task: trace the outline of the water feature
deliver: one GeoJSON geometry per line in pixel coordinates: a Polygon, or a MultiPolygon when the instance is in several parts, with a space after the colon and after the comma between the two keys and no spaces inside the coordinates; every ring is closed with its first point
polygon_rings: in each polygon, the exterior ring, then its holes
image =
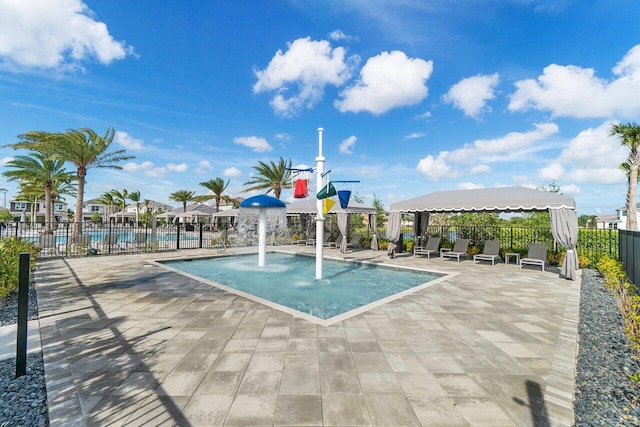
{"type": "Polygon", "coordinates": [[[239,291],[323,320],[329,319],[394,296],[398,297],[430,285],[436,280],[443,278],[444,274],[425,271],[393,268],[360,263],[324,259],[324,279],[317,280],[313,278],[314,262],[313,257],[277,252],[269,252],[269,269],[256,266],[256,254],[195,259],[163,261],[161,264],[215,283],[232,292],[239,291]]]}
{"type": "Polygon", "coordinates": [[[266,263],[266,254],[267,236],[271,235],[274,240],[276,237],[276,233],[286,233],[287,229],[286,214],[286,205],[278,199],[267,195],[259,195],[244,200],[240,205],[239,218],[239,233],[241,237],[257,232],[259,244],[258,257],[258,266],[264,267],[266,263]]]}

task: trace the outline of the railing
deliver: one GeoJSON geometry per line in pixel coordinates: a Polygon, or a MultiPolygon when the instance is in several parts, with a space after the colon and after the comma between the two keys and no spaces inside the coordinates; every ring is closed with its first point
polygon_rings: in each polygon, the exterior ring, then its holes
{"type": "Polygon", "coordinates": [[[631,282],[636,285],[640,285],[640,231],[619,230],[620,235],[619,258],[628,277],[631,282]]]}
{"type": "Polygon", "coordinates": [[[223,249],[229,246],[246,246],[255,244],[252,239],[245,239],[213,230],[211,224],[177,224],[152,226],[129,223],[96,224],[88,222],[83,224],[81,236],[73,236],[73,223],[64,223],[52,225],[53,234],[43,234],[45,227],[42,223],[33,224],[13,223],[0,226],[0,238],[18,237],[34,243],[41,248],[40,257],[100,255],[168,251],[182,249],[213,248],[223,249]]]}
{"type": "MultiPolygon", "coordinates": [[[[26,224],[20,223],[0,224],[0,238],[15,236],[29,240],[42,247],[40,257],[60,256],[74,256],[167,251],[181,249],[210,248],[223,248],[227,246],[248,246],[257,244],[252,238],[243,238],[214,230],[211,224],[176,224],[152,226],[127,223],[96,224],[87,221],[83,226],[83,238],[72,238],[73,223],[54,224],[50,228],[54,230],[54,234],[45,239],[42,235],[44,224],[26,224]]],[[[443,246],[451,246],[457,238],[468,238],[472,247],[482,248],[485,240],[499,240],[502,251],[527,253],[529,243],[545,243],[553,254],[563,249],[554,242],[550,228],[544,227],[437,226],[429,226],[425,234],[441,237],[443,246]]],[[[577,250],[579,256],[587,258],[591,267],[605,254],[617,259],[627,259],[626,263],[636,275],[640,274],[638,263],[640,244],[638,234],[625,235],[623,245],[618,230],[580,229],[577,250]]],[[[269,238],[269,244],[296,243],[289,236],[307,236],[297,224],[290,225],[288,237],[269,238]]],[[[407,226],[400,228],[404,243],[414,238],[413,228],[407,226]]],[[[351,231],[363,234],[367,238],[371,237],[368,229],[351,231]]],[[[379,227],[379,236],[386,239],[386,229],[379,227]]],[[[339,232],[333,229],[332,234],[334,239],[339,232]]]]}

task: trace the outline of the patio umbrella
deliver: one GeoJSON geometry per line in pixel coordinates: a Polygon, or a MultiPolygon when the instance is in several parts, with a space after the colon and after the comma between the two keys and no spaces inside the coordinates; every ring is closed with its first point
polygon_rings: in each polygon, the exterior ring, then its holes
{"type": "Polygon", "coordinates": [[[26,223],[27,221],[26,211],[25,213],[24,209],[21,214],[20,221],[20,223],[26,223]]]}

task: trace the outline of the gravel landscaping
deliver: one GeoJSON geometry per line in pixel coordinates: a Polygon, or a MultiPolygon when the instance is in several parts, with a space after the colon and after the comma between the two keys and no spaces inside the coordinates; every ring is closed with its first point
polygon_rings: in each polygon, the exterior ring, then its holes
{"type": "MultiPolygon", "coordinates": [[[[580,311],[579,338],[579,350],[577,366],[576,391],[574,405],[576,426],[640,426],[640,386],[629,378],[634,374],[640,372],[640,364],[631,351],[629,339],[624,332],[623,321],[614,297],[604,288],[601,277],[596,270],[583,270],[580,311]]],[[[35,353],[28,356],[27,375],[15,379],[15,359],[0,361],[0,427],[11,426],[48,426],[48,417],[42,353],[35,353]]],[[[0,308],[0,326],[17,323],[17,296],[12,294],[0,308]]],[[[37,318],[37,308],[35,292],[31,292],[29,319],[37,318]]]]}

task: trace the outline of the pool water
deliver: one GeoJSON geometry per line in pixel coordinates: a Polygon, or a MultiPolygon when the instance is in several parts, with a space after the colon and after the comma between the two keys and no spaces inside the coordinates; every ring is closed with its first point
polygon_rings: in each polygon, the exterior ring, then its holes
{"type": "Polygon", "coordinates": [[[266,254],[266,266],[258,268],[258,254],[187,260],[161,261],[164,265],[264,299],[320,319],[329,319],[443,277],[445,274],[424,271],[399,269],[359,263],[323,259],[323,279],[315,281],[315,258],[276,252],[266,254]]]}

